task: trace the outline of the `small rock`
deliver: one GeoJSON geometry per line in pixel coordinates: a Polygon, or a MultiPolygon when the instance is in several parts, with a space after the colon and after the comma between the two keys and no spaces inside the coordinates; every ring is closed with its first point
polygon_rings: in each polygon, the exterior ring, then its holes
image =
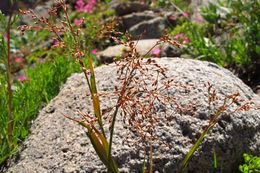
{"type": "Polygon", "coordinates": [[[166,22],[165,18],[161,17],[159,17],[146,21],[144,21],[135,25],[129,29],[129,33],[131,34],[134,39],[138,39],[141,35],[143,40],[144,39],[158,38],[162,36],[164,31],[165,30],[167,26],[166,27],[166,22]]]}
{"type": "Polygon", "coordinates": [[[152,11],[146,11],[142,12],[134,13],[126,15],[125,15],[121,17],[121,21],[120,26],[119,25],[120,30],[128,30],[133,26],[141,22],[152,19],[156,17],[155,13],[152,11]]]}
{"type": "Polygon", "coordinates": [[[50,114],[55,112],[55,107],[54,107],[51,105],[49,105],[49,106],[45,108],[45,112],[47,113],[51,113],[50,114]]]}
{"type": "Polygon", "coordinates": [[[183,51],[183,49],[177,47],[169,44],[170,43],[165,43],[167,44],[163,44],[161,48],[161,53],[162,51],[161,56],[164,57],[180,57],[182,55],[183,51]]]}
{"type": "MultiPolygon", "coordinates": [[[[97,56],[98,56],[99,63],[103,64],[108,63],[112,63],[116,57],[121,57],[123,52],[123,51],[127,49],[125,46],[121,45],[117,45],[115,46],[111,46],[104,50],[105,51],[98,52],[97,56]]],[[[145,55],[149,49],[150,49],[155,45],[157,41],[160,41],[157,39],[145,39],[147,40],[143,40],[135,41],[137,50],[140,55],[145,55]]]]}
{"type": "Polygon", "coordinates": [[[118,16],[121,16],[135,12],[140,12],[144,11],[149,10],[149,5],[145,4],[146,3],[141,3],[137,1],[124,3],[116,2],[114,1],[110,4],[112,4],[112,7],[115,11],[118,16]]]}
{"type": "MultiPolygon", "coordinates": [[[[54,5],[54,1],[49,1],[44,3],[43,3],[40,5],[36,6],[34,10],[37,14],[37,15],[41,16],[45,18],[48,18],[49,16],[49,11],[52,7],[54,5]]],[[[31,24],[29,23],[33,22],[33,20],[31,16],[29,15],[22,15],[21,17],[20,24],[31,24]]]]}
{"type": "Polygon", "coordinates": [[[255,88],[255,92],[259,97],[260,95],[260,85],[257,85],[255,88]]]}

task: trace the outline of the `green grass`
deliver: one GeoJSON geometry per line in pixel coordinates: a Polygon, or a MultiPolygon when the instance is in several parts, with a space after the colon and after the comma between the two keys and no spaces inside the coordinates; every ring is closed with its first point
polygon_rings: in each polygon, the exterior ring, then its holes
{"type": "Polygon", "coordinates": [[[79,67],[73,59],[64,56],[60,56],[52,60],[49,60],[42,64],[38,64],[35,68],[26,70],[26,73],[30,80],[26,82],[22,83],[18,82],[13,93],[13,103],[14,125],[12,144],[8,144],[7,129],[8,112],[7,107],[8,107],[7,98],[7,93],[5,81],[5,78],[0,76],[0,118],[0,139],[1,137],[0,146],[0,165],[11,155],[17,151],[17,147],[20,142],[25,139],[28,134],[30,125],[32,120],[36,117],[40,109],[54,97],[59,91],[60,85],[65,82],[66,78],[70,76],[74,72],[79,72],[79,67]]]}

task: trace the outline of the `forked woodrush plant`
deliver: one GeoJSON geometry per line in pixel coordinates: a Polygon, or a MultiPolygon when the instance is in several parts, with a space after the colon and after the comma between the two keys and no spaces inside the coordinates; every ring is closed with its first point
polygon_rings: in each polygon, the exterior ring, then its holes
{"type": "MultiPolygon", "coordinates": [[[[39,17],[33,10],[20,10],[21,14],[31,15],[36,25],[32,26],[24,25],[19,27],[21,31],[33,29],[44,29],[50,31],[54,36],[57,41],[54,46],[68,49],[80,66],[85,76],[92,101],[93,107],[93,114],[79,112],[79,119],[66,115],[64,116],[76,122],[87,129],[87,134],[98,156],[107,168],[108,172],[119,173],[118,167],[112,157],[112,146],[115,124],[119,114],[130,131],[134,132],[143,144],[150,147],[149,156],[149,172],[152,172],[153,165],[152,160],[153,151],[152,144],[155,140],[160,140],[156,133],[156,127],[162,119],[159,114],[157,106],[161,105],[166,108],[170,105],[170,107],[174,106],[179,113],[186,109],[179,105],[175,98],[167,94],[175,85],[174,80],[167,77],[167,69],[161,66],[153,59],[147,58],[152,49],[162,43],[166,42],[178,47],[182,46],[168,36],[163,37],[142,57],[136,49],[136,44],[127,33],[123,34],[114,30],[115,23],[110,23],[104,26],[97,37],[108,36],[117,42],[127,47],[120,60],[115,62],[118,67],[118,85],[114,87],[114,92],[104,94],[98,92],[95,77],[94,66],[91,58],[87,52],[86,46],[81,39],[82,32],[80,28],[72,25],[69,16],[69,10],[64,0],[58,0],[53,8],[49,12],[50,18],[39,17]],[[117,100],[115,104],[101,112],[101,97],[109,95],[113,94],[117,96],[117,100]],[[64,12],[58,24],[56,18],[58,8],[64,12]],[[109,123],[109,136],[105,132],[105,123],[109,123]],[[66,42],[65,37],[71,38],[70,43],[66,42]],[[161,81],[160,78],[164,78],[167,80],[161,81]]],[[[204,130],[201,136],[192,148],[184,160],[180,170],[183,171],[187,165],[191,157],[198,147],[204,137],[208,132],[216,123],[223,112],[231,105],[236,102],[240,102],[237,94],[226,97],[222,106],[219,107],[216,112],[213,112],[208,125],[204,130]]],[[[215,92],[212,92],[212,86],[209,86],[209,108],[216,99],[215,92]]],[[[248,105],[242,106],[233,111],[246,110],[248,105]]],[[[170,120],[170,117],[165,110],[165,118],[170,120]]],[[[142,171],[147,172],[146,165],[142,171]]]]}
{"type": "MultiPolygon", "coordinates": [[[[171,81],[170,80],[162,84],[159,84],[158,79],[160,75],[166,76],[166,69],[161,67],[153,60],[149,59],[143,60],[135,48],[135,44],[127,33],[125,36],[126,41],[122,41],[118,38],[123,34],[114,31],[114,23],[104,26],[103,30],[99,33],[102,35],[113,34],[112,39],[125,45],[129,50],[121,60],[116,64],[120,67],[118,71],[120,87],[115,87],[115,93],[118,97],[116,104],[109,111],[102,115],[100,105],[99,94],[97,90],[93,65],[92,60],[88,55],[81,42],[80,37],[80,28],[75,29],[70,22],[68,14],[68,9],[64,1],[59,0],[56,4],[49,12],[50,17],[56,17],[58,8],[63,9],[64,15],[59,24],[56,24],[54,20],[38,16],[33,10],[19,10],[23,14],[30,15],[35,22],[36,26],[23,25],[19,27],[22,32],[32,29],[44,29],[53,33],[57,42],[54,46],[63,48],[67,46],[62,37],[66,34],[70,34],[73,42],[72,47],[68,47],[72,54],[80,65],[83,72],[84,72],[91,95],[93,105],[94,115],[83,113],[79,113],[82,118],[80,119],[76,119],[66,115],[66,117],[75,121],[86,128],[87,128],[87,134],[96,152],[101,160],[106,166],[108,168],[108,172],[119,172],[111,154],[114,130],[114,127],[119,110],[123,116],[124,122],[130,126],[132,131],[136,131],[142,141],[153,141],[155,138],[154,130],[156,125],[160,120],[159,116],[156,116],[156,103],[166,104],[170,99],[162,95],[162,93],[169,89],[171,81]],[[108,139],[105,133],[103,121],[103,117],[111,122],[110,129],[110,136],[108,139]],[[155,73],[148,73],[148,68],[150,65],[155,73]],[[86,57],[88,62],[84,64],[83,57],[86,57]],[[96,126],[98,123],[98,129],[96,126]]],[[[171,41],[170,38],[165,36],[154,46],[158,45],[162,42],[170,42],[177,46],[181,46],[177,42],[171,41]]],[[[152,167],[152,159],[150,159],[150,167],[152,167]]]]}

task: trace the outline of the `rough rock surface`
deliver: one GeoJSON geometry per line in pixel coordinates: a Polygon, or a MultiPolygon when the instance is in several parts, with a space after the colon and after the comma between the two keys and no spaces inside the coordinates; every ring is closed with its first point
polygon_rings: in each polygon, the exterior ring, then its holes
{"type": "MultiPolygon", "coordinates": [[[[73,115],[77,111],[84,111],[89,112],[91,109],[91,102],[85,97],[86,89],[86,82],[82,74],[74,74],[66,82],[58,96],[54,99],[42,110],[32,126],[29,138],[25,141],[18,157],[14,159],[6,173],[93,173],[107,172],[104,167],[95,154],[85,134],[84,129],[64,117],[63,114],[73,115]]],[[[193,112],[185,112],[181,115],[172,110],[168,110],[172,117],[171,121],[166,124],[166,120],[158,126],[157,132],[160,136],[169,146],[154,144],[154,171],[169,173],[173,173],[179,165],[184,156],[195,140],[197,135],[201,130],[203,125],[207,124],[208,113],[207,92],[206,82],[210,82],[214,87],[222,100],[225,95],[239,91],[242,97],[246,99],[259,101],[259,97],[254,94],[241,80],[237,78],[229,71],[219,67],[212,63],[192,60],[165,58],[155,59],[161,65],[170,69],[167,73],[168,77],[174,78],[177,84],[195,86],[192,90],[184,92],[178,87],[169,92],[180,104],[184,105],[193,101],[196,108],[193,112]]],[[[211,168],[213,152],[212,151],[214,145],[218,158],[219,167],[223,169],[219,172],[235,172],[236,163],[241,159],[243,152],[250,152],[257,155],[260,155],[260,110],[254,108],[248,111],[237,113],[230,116],[222,116],[220,120],[203,143],[200,148],[191,161],[189,166],[191,171],[195,173],[209,172],[211,168]]],[[[115,142],[113,155],[122,172],[138,172],[141,168],[143,161],[143,151],[134,145],[126,143],[121,145],[127,131],[124,127],[123,123],[119,120],[116,127],[115,134],[115,142]]],[[[116,83],[116,67],[113,63],[107,66],[102,66],[96,69],[96,76],[99,90],[110,91],[116,83]]],[[[109,105],[114,101],[110,99],[104,100],[103,104],[109,105]]],[[[136,139],[134,135],[130,135],[128,141],[134,142],[136,139]]]]}
{"type": "Polygon", "coordinates": [[[117,16],[119,20],[119,25],[118,29],[123,32],[128,31],[130,32],[134,39],[138,39],[142,33],[142,39],[147,39],[158,38],[164,34],[164,30],[169,26],[174,27],[179,19],[181,18],[182,14],[178,12],[170,10],[150,8],[147,4],[136,1],[132,2],[122,2],[115,0],[111,2],[112,9],[114,9],[117,16]]]}

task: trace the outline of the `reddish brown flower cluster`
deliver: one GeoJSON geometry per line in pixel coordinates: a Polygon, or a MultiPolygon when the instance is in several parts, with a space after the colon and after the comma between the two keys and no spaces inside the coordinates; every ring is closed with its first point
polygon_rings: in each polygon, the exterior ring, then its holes
{"type": "MultiPolygon", "coordinates": [[[[172,102],[173,98],[169,98],[166,93],[170,89],[174,86],[172,78],[163,82],[159,82],[160,79],[163,78],[167,79],[166,72],[167,74],[167,69],[158,65],[154,59],[146,58],[142,57],[136,50],[136,43],[130,39],[132,37],[125,33],[124,38],[126,41],[121,40],[117,37],[112,37],[115,41],[119,42],[125,46],[127,51],[123,55],[120,60],[116,62],[118,69],[117,73],[119,85],[115,86],[113,94],[116,94],[118,99],[116,105],[106,109],[106,115],[103,115],[103,117],[109,119],[109,122],[112,122],[114,117],[114,110],[119,109],[124,122],[128,127],[131,131],[138,135],[143,142],[150,142],[158,139],[155,132],[157,125],[162,119],[160,114],[162,110],[158,110],[158,105],[164,105],[163,107],[170,102],[174,104],[176,102],[172,102]]],[[[168,37],[165,37],[164,41],[170,41],[168,37]]],[[[159,41],[156,45],[161,43],[159,41]]],[[[163,114],[166,116],[168,114],[163,114]]]]}
{"type": "Polygon", "coordinates": [[[211,128],[216,124],[219,119],[221,115],[225,114],[230,116],[232,114],[236,112],[249,110],[253,106],[253,102],[250,102],[240,98],[240,94],[237,92],[230,95],[225,96],[224,100],[222,100],[222,104],[218,106],[216,102],[220,101],[220,99],[217,95],[216,89],[215,91],[210,83],[208,83],[208,91],[209,97],[208,95],[208,100],[210,119],[209,123],[207,127],[210,128],[211,128]],[[227,110],[231,110],[232,111],[229,111],[227,110]]]}
{"type": "Polygon", "coordinates": [[[54,6],[48,11],[49,16],[45,16],[45,17],[37,15],[33,10],[24,10],[20,9],[19,12],[23,15],[27,15],[31,17],[34,24],[33,26],[26,25],[22,25],[17,28],[22,31],[22,33],[29,30],[46,30],[54,34],[57,40],[62,41],[61,36],[61,35],[70,30],[69,29],[70,23],[69,24],[65,14],[63,21],[62,19],[58,25],[57,22],[55,19],[56,16],[57,18],[57,11],[58,9],[62,9],[66,15],[67,13],[67,8],[63,0],[58,0],[54,6]]]}

